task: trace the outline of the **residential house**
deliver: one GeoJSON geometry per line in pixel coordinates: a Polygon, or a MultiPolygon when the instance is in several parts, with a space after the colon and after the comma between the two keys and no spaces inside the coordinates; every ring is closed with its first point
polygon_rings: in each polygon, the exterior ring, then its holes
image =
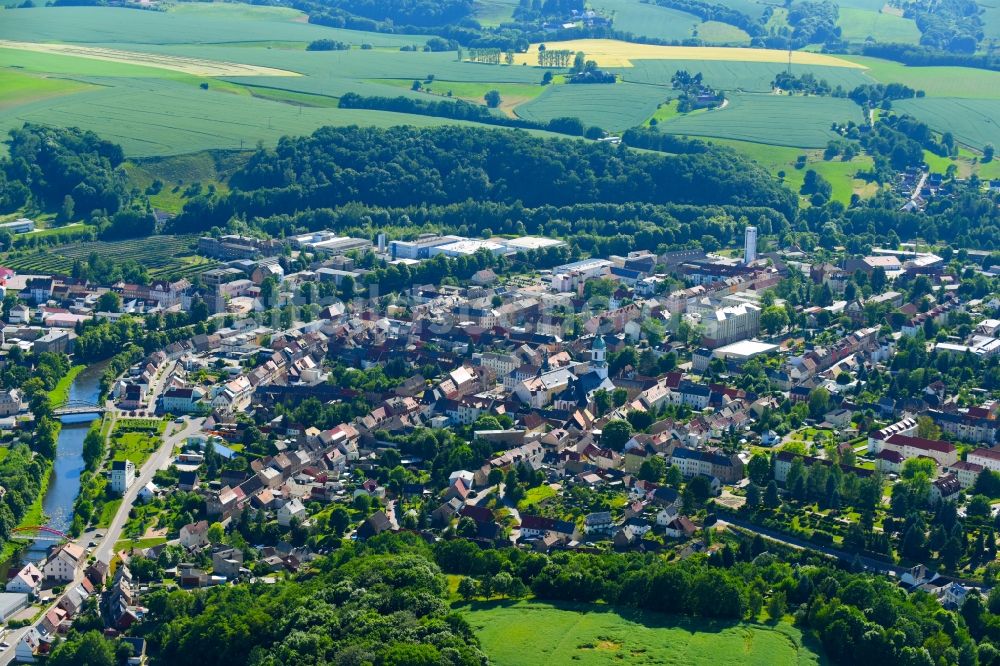
{"type": "Polygon", "coordinates": [[[79,568],[85,560],[85,553],[83,548],[70,541],[56,546],[43,564],[42,569],[45,579],[66,582],[73,581],[79,568]]]}
{"type": "Polygon", "coordinates": [[[112,492],[123,497],[135,480],[135,466],[130,460],[116,460],[112,462],[110,483],[112,492]]]}
{"type": "Polygon", "coordinates": [[[305,508],[300,499],[294,498],[287,502],[277,510],[277,521],[280,526],[287,527],[295,520],[301,522],[306,519],[307,513],[305,508]]]}
{"type": "Polygon", "coordinates": [[[206,519],[195,523],[191,523],[182,527],[179,534],[179,541],[181,546],[188,549],[198,548],[206,545],[209,543],[207,535],[209,525],[206,519]]]}

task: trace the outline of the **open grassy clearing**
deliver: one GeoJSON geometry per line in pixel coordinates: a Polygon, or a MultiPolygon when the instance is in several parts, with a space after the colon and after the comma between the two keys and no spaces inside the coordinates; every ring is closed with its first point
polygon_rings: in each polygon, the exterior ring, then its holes
{"type": "Polygon", "coordinates": [[[829,128],[833,121],[862,120],[860,109],[851,100],[825,97],[799,97],[762,94],[737,94],[731,96],[727,107],[700,114],[680,115],[659,125],[660,131],[672,134],[715,137],[802,148],[820,148],[837,135],[829,128]]]}
{"type": "Polygon", "coordinates": [[[842,7],[839,12],[839,19],[838,24],[842,31],[843,40],[854,42],[865,42],[869,37],[878,42],[885,42],[918,44],[920,39],[920,32],[916,25],[914,20],[879,11],[842,7]]]}
{"type": "Polygon", "coordinates": [[[691,666],[803,666],[822,663],[821,657],[804,645],[801,632],[788,624],[769,625],[716,622],[586,604],[552,604],[522,601],[482,603],[457,606],[476,632],[491,662],[500,666],[551,666],[557,664],[669,664],[691,666]]]}
{"type": "Polygon", "coordinates": [[[877,192],[877,186],[855,177],[856,172],[872,169],[873,159],[866,155],[859,155],[847,163],[837,159],[824,161],[821,150],[804,150],[792,147],[779,146],[741,141],[703,137],[706,141],[729,146],[748,156],[784,182],[793,191],[798,192],[803,183],[806,170],[813,169],[832,184],[832,198],[847,204],[853,193],[865,198],[877,192]],[[802,169],[794,168],[800,155],[806,155],[806,166],[802,169]]]}
{"type": "Polygon", "coordinates": [[[512,20],[513,11],[517,6],[517,0],[477,0],[475,3],[474,15],[475,19],[485,26],[496,26],[512,20]]]}
{"type": "Polygon", "coordinates": [[[67,402],[69,398],[71,386],[76,377],[87,367],[84,365],[73,365],[67,373],[48,394],[50,402],[55,405],[67,402]]]}
{"type": "Polygon", "coordinates": [[[729,24],[717,21],[707,21],[697,25],[697,37],[706,42],[712,44],[717,44],[738,45],[750,43],[750,36],[742,29],[729,24]]]}
{"type": "Polygon", "coordinates": [[[299,76],[297,72],[230,62],[222,62],[172,56],[133,52],[114,49],[62,44],[41,43],[0,40],[0,48],[59,54],[82,58],[139,65],[206,77],[223,76],[299,76]]]}
{"type": "Polygon", "coordinates": [[[422,45],[429,37],[418,35],[397,35],[337,29],[307,23],[301,20],[304,15],[296,11],[228,3],[185,3],[168,12],[143,11],[132,9],[104,7],[44,7],[6,11],[0,24],[0,38],[40,42],[72,42],[82,44],[206,44],[234,42],[308,42],[316,39],[329,38],[353,44],[371,43],[375,46],[398,47],[411,44],[422,45]]]}
{"type": "MultiPolygon", "coordinates": [[[[744,62],[720,60],[635,60],[632,67],[616,70],[625,81],[671,87],[671,79],[675,72],[682,69],[692,72],[701,72],[709,84],[727,91],[768,92],[772,89],[771,85],[776,75],[787,70],[787,63],[744,62]]],[[[793,66],[793,73],[798,74],[812,73],[817,79],[826,80],[833,86],[839,85],[849,90],[859,85],[871,82],[862,69],[813,65],[793,66]]]]}
{"type": "Polygon", "coordinates": [[[539,122],[546,122],[558,117],[577,116],[586,126],[597,126],[609,131],[621,131],[641,124],[657,110],[657,106],[671,96],[672,91],[663,88],[625,83],[611,84],[573,84],[550,86],[541,96],[516,108],[516,114],[523,118],[539,122]]]}
{"type": "Polygon", "coordinates": [[[8,69],[0,69],[0,110],[23,104],[59,96],[68,95],[92,87],[87,84],[66,79],[52,78],[29,74],[8,69]]]}
{"type": "MultiPolygon", "coordinates": [[[[478,104],[485,105],[484,96],[489,90],[497,90],[501,95],[501,110],[509,113],[514,107],[537,97],[548,89],[540,84],[492,83],[461,81],[452,81],[436,79],[430,83],[422,82],[423,86],[420,94],[437,97],[460,99],[478,104]]],[[[402,79],[382,79],[375,82],[400,88],[410,89],[413,81],[402,79]]]]}
{"type": "Polygon", "coordinates": [[[644,3],[639,0],[591,0],[590,7],[613,18],[613,27],[617,30],[628,32],[634,35],[666,40],[683,40],[691,37],[693,27],[701,22],[700,18],[692,14],[650,3],[644,3]]]}
{"type": "MultiPolygon", "coordinates": [[[[582,39],[559,43],[559,48],[584,52],[589,60],[595,60],[598,65],[606,67],[631,67],[634,60],[730,60],[744,62],[788,63],[789,51],[770,49],[756,49],[733,47],[706,47],[662,46],[632,43],[615,40],[597,39],[582,39]]],[[[792,65],[822,65],[838,67],[859,68],[859,65],[835,56],[795,50],[792,54],[792,65]]],[[[515,54],[515,64],[526,63],[530,65],[537,64],[538,44],[532,44],[525,54],[515,54]]]]}
{"type": "Polygon", "coordinates": [[[989,143],[1000,146],[1000,100],[970,99],[924,98],[896,102],[894,108],[901,112],[907,113],[926,123],[933,129],[940,132],[951,131],[958,141],[978,149],[989,143]]]}
{"type": "Polygon", "coordinates": [[[867,68],[866,74],[877,81],[884,83],[897,82],[925,92],[929,97],[948,97],[1000,99],[1000,72],[972,68],[944,66],[922,67],[912,67],[886,60],[861,56],[841,56],[867,68]]]}

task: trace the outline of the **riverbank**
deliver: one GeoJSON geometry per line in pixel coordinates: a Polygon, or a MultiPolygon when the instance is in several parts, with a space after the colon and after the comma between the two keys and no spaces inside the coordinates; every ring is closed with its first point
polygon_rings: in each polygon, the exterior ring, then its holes
{"type": "MultiPolygon", "coordinates": [[[[43,476],[39,492],[28,508],[22,519],[16,527],[20,528],[45,524],[45,515],[43,505],[45,496],[48,490],[54,465],[52,461],[48,461],[43,476]]],[[[6,541],[0,551],[0,563],[6,564],[13,560],[19,553],[29,545],[29,541],[16,540],[12,538],[6,541]]]]}
{"type": "Polygon", "coordinates": [[[58,405],[68,402],[73,383],[79,374],[85,370],[87,366],[81,364],[72,366],[67,373],[48,394],[50,402],[54,405],[58,405]]]}

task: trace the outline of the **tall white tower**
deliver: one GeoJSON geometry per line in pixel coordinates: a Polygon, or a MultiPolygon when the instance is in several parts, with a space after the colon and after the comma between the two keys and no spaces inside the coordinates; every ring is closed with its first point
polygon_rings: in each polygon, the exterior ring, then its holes
{"type": "Polygon", "coordinates": [[[605,342],[602,335],[598,334],[595,337],[591,350],[591,370],[597,373],[603,379],[608,378],[608,370],[606,358],[606,354],[607,350],[605,342]]]}
{"type": "Polygon", "coordinates": [[[757,228],[753,226],[747,226],[745,232],[744,264],[749,265],[757,259],[757,228]]]}

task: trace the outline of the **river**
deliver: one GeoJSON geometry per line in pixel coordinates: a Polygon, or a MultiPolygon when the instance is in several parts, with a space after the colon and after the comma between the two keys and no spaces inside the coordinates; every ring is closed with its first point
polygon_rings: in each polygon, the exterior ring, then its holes
{"type": "MultiPolygon", "coordinates": [[[[83,457],[83,443],[91,423],[96,419],[97,415],[78,414],[61,417],[62,426],[57,442],[57,452],[49,482],[43,501],[43,508],[47,526],[59,531],[68,533],[73,521],[73,506],[81,488],[81,475],[85,468],[83,457]]],[[[100,381],[104,368],[104,363],[89,366],[74,379],[69,392],[69,400],[98,403],[100,396],[100,381]]],[[[48,548],[52,546],[52,541],[40,539],[32,543],[22,557],[24,561],[38,562],[44,558],[48,548]]]]}

